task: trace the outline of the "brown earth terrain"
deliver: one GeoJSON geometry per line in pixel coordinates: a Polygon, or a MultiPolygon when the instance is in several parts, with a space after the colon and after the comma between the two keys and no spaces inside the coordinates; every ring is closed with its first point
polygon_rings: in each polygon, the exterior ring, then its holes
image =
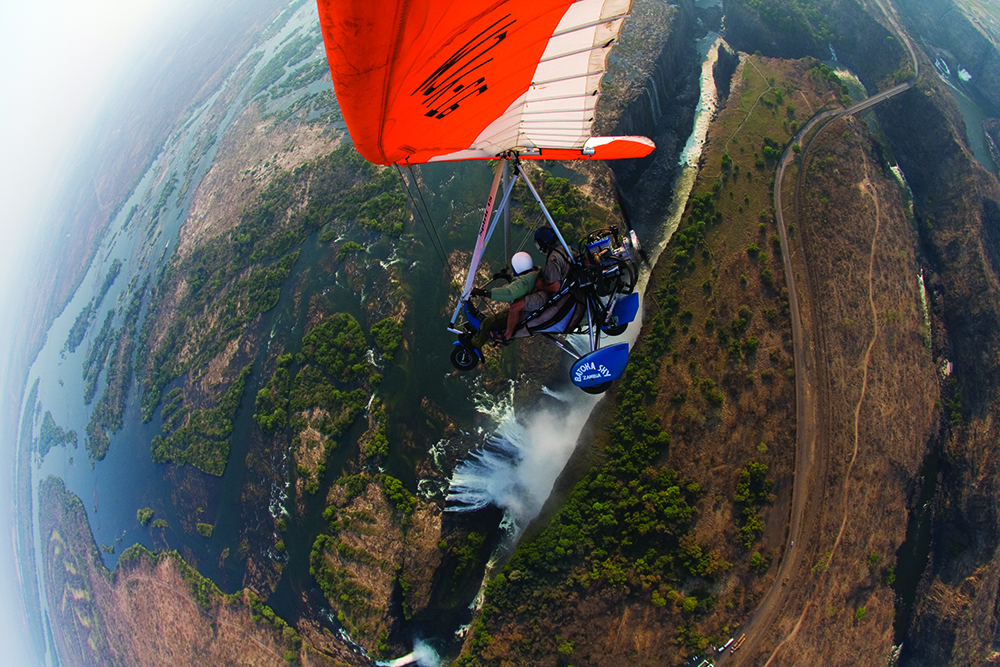
{"type": "Polygon", "coordinates": [[[213,164],[198,187],[191,209],[181,231],[177,252],[183,257],[208,239],[227,232],[238,223],[244,209],[277,172],[290,171],[299,165],[331,151],[341,144],[343,137],[328,125],[303,123],[297,118],[291,121],[262,117],[260,105],[252,104],[233,123],[222,139],[213,164]]]}
{"type": "Polygon", "coordinates": [[[184,562],[175,551],[155,555],[138,546],[122,554],[114,573],[104,567],[90,532],[85,511],[78,498],[67,492],[60,479],[48,478],[41,488],[42,541],[44,550],[49,611],[53,618],[52,628],[62,665],[183,665],[206,664],[283,665],[294,659],[300,665],[346,666],[370,664],[324,632],[310,626],[301,633],[283,623],[248,589],[226,596],[184,562]]]}
{"type": "MultiPolygon", "coordinates": [[[[441,538],[441,508],[433,504],[418,502],[415,509],[404,517],[394,509],[378,485],[372,482],[355,498],[346,499],[344,486],[331,487],[327,505],[336,508],[336,542],[330,544],[316,558],[323,562],[315,565],[336,573],[337,588],[349,593],[350,600],[336,600],[341,622],[354,640],[365,646],[376,647],[385,643],[400,620],[393,601],[397,585],[402,585],[405,617],[424,610],[430,600],[432,577],[443,556],[438,544],[441,538]]],[[[406,646],[394,647],[392,653],[406,650],[406,646]]]]}

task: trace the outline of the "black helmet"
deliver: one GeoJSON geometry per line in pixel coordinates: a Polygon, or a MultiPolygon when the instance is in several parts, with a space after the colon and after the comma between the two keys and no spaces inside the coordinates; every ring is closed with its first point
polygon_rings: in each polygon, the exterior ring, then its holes
{"type": "Polygon", "coordinates": [[[547,226],[537,229],[534,236],[535,243],[539,250],[544,252],[554,247],[557,243],[557,237],[554,231],[550,227],[547,226]]]}

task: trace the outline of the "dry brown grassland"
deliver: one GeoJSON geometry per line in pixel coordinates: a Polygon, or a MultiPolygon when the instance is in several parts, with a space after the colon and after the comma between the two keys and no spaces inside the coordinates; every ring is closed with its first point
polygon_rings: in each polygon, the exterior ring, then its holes
{"type": "Polygon", "coordinates": [[[820,134],[808,153],[798,216],[794,216],[796,169],[790,169],[785,181],[786,220],[796,224],[793,258],[806,325],[813,343],[817,369],[818,435],[813,451],[817,453],[822,477],[812,489],[801,535],[806,560],[787,585],[794,587],[776,622],[759,644],[759,653],[743,655],[740,664],[822,664],[835,665],[884,664],[893,648],[894,591],[887,585],[894,572],[896,551],[904,539],[907,519],[906,503],[927,445],[936,428],[938,388],[919,291],[915,236],[907,216],[900,185],[872,147],[876,140],[862,118],[836,120],[820,134]]]}

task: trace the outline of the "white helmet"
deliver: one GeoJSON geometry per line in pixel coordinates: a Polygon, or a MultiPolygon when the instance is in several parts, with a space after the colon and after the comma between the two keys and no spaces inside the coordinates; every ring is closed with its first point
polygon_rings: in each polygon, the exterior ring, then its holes
{"type": "Polygon", "coordinates": [[[522,251],[514,254],[511,260],[511,266],[516,274],[521,274],[531,270],[534,268],[534,263],[532,258],[529,253],[522,251]]]}

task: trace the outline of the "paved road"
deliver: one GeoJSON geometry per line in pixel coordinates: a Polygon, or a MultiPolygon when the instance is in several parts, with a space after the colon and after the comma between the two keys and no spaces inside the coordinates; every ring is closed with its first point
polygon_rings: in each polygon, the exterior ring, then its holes
{"type": "MultiPolygon", "coordinates": [[[[783,215],[782,186],[785,171],[798,155],[790,147],[800,143],[815,126],[820,128],[809,141],[810,146],[827,126],[838,118],[858,113],[904,92],[914,85],[909,81],[889,88],[847,108],[823,111],[812,117],[788,144],[778,163],[774,181],[773,202],[780,241],[791,316],[796,378],[796,460],[789,531],[785,550],[775,582],[748,621],[737,631],[736,636],[746,633],[747,639],[739,654],[723,653],[715,662],[720,666],[729,661],[739,665],[747,656],[752,656],[783,608],[788,595],[792,576],[803,563],[803,547],[811,537],[810,531],[803,533],[803,522],[810,493],[816,484],[823,452],[817,451],[818,421],[818,399],[815,385],[816,368],[813,342],[810,333],[803,328],[798,294],[792,262],[792,252],[783,215]]],[[[915,72],[919,73],[919,63],[907,38],[905,43],[910,52],[915,72]]],[[[903,34],[895,20],[880,2],[880,6],[899,34],[903,34]]],[[[818,503],[814,503],[812,510],[818,512],[818,503]]],[[[808,154],[808,145],[802,155],[808,154]]]]}

